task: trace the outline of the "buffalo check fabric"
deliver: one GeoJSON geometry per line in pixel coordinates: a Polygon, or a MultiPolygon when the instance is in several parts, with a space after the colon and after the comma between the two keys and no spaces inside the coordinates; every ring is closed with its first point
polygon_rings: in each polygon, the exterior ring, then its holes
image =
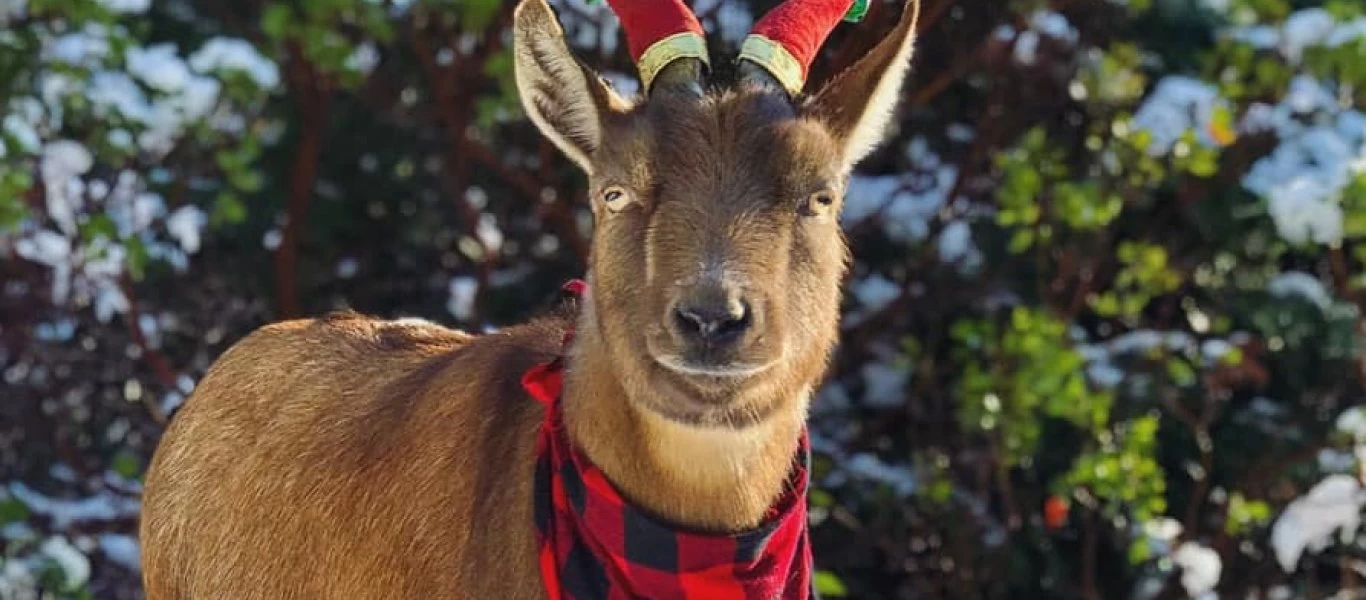
{"type": "MultiPolygon", "coordinates": [[[[573,447],[563,428],[559,409],[563,358],[528,370],[521,382],[528,393],[545,407],[546,416],[538,438],[534,510],[541,576],[550,600],[808,600],[813,597],[811,576],[813,564],[807,524],[806,499],[810,450],[806,434],[802,435],[785,495],[772,507],[764,524],[754,530],[728,535],[685,531],[649,516],[625,501],[606,477],[573,447]]],[[[581,282],[565,287],[572,295],[583,291],[581,282]]]]}

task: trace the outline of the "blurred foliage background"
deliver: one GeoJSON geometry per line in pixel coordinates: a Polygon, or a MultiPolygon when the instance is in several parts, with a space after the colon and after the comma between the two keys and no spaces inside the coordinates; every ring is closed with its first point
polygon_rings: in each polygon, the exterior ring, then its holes
{"type": "MultiPolygon", "coordinates": [[[[1366,432],[1363,398],[1366,263],[1366,6],[1355,0],[925,0],[919,49],[893,139],[857,171],[843,217],[856,256],[835,370],[815,404],[812,425],[818,456],[812,515],[821,585],[828,595],[861,598],[1359,598],[1366,575],[1366,540],[1359,531],[1366,432]]],[[[163,426],[214,358],[248,331],[272,320],[346,307],[383,316],[418,316],[477,331],[517,321],[545,302],[563,280],[580,274],[592,224],[582,199],[584,180],[521,116],[509,70],[510,0],[0,0],[0,598],[139,598],[136,520],[140,477],[163,426]]],[[[625,93],[638,89],[615,18],[602,3],[554,2],[577,51],[625,93]]],[[[732,54],[751,22],[777,0],[695,0],[717,57],[732,54]]],[[[876,1],[867,20],[835,31],[812,72],[817,83],[871,45],[897,9],[876,1]]]]}

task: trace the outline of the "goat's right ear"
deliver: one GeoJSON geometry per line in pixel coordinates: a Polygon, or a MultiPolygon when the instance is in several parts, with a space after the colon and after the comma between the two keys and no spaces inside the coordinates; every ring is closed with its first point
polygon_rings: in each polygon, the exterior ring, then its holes
{"type": "Polygon", "coordinates": [[[545,0],[522,0],[514,12],[514,70],[520,98],[525,111],[541,132],[587,173],[593,173],[591,158],[601,144],[605,119],[611,113],[625,110],[627,104],[596,74],[577,61],[566,43],[563,31],[553,11],[545,0]]]}
{"type": "Polygon", "coordinates": [[[854,64],[830,80],[809,102],[809,109],[824,122],[834,135],[840,147],[846,167],[851,168],[882,142],[900,98],[902,85],[912,57],[921,0],[906,0],[900,19],[890,33],[854,64]]]}

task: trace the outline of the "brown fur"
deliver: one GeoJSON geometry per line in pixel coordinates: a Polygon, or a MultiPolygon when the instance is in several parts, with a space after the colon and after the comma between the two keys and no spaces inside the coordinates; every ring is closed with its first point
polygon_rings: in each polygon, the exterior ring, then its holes
{"type": "Polygon", "coordinates": [[[795,104],[765,89],[745,85],[698,94],[664,88],[642,104],[626,102],[573,60],[545,0],[524,0],[515,22],[519,86],[532,120],[588,173],[597,227],[589,266],[590,294],[574,322],[562,311],[489,336],[474,336],[433,325],[379,320],[348,313],[266,326],[236,344],[217,361],[166,432],[148,473],[142,527],[144,578],[149,599],[541,598],[530,511],[535,437],[543,412],[519,387],[524,370],[557,354],[563,330],[575,324],[579,333],[569,355],[564,404],[569,436],[633,502],[664,519],[697,529],[732,531],[754,526],[781,490],[812,391],[818,385],[836,340],[840,287],[848,258],[836,217],[845,177],[867,149],[867,131],[883,129],[889,106],[867,106],[879,79],[900,78],[913,36],[915,4],[887,40],[809,102],[795,104]],[[760,365],[743,376],[700,375],[664,365],[691,350],[667,319],[680,297],[715,279],[752,304],[753,324],[723,357],[727,365],[760,365]],[[608,190],[625,191],[627,200],[608,207],[608,190]]]}

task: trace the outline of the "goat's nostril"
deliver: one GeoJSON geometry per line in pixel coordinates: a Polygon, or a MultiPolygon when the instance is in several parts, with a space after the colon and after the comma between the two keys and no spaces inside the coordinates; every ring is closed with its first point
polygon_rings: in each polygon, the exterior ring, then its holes
{"type": "Polygon", "coordinates": [[[707,342],[727,341],[736,337],[748,327],[751,321],[750,311],[742,302],[733,301],[717,306],[679,306],[674,312],[674,318],[680,332],[686,335],[707,342]]]}

